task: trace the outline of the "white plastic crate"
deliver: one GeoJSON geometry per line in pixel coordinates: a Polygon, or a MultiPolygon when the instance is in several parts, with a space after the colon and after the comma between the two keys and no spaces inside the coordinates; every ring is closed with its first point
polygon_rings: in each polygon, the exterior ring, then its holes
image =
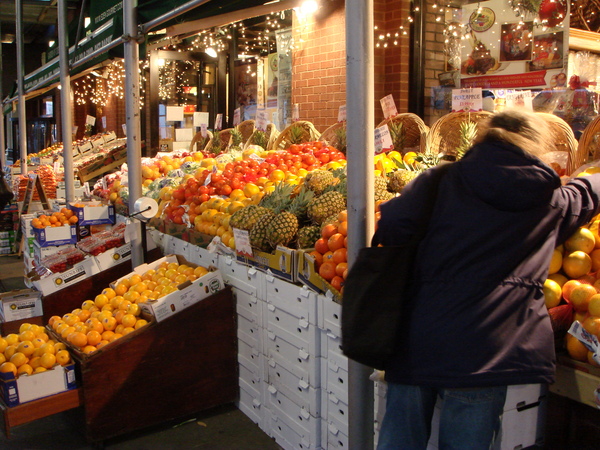
{"type": "Polygon", "coordinates": [[[255,348],[238,338],[238,363],[251,371],[262,380],[265,380],[266,374],[265,367],[266,361],[264,355],[255,348]]]}
{"type": "Polygon", "coordinates": [[[348,435],[339,430],[339,428],[334,424],[325,420],[323,424],[322,437],[322,448],[331,449],[337,449],[344,450],[349,449],[349,442],[348,435]]]}
{"type": "Polygon", "coordinates": [[[494,449],[499,450],[517,450],[529,447],[535,445],[540,445],[544,443],[545,420],[545,413],[546,403],[544,398],[539,403],[535,402],[522,408],[518,408],[505,411],[502,417],[502,423],[500,435],[494,449]]]}
{"type": "Polygon", "coordinates": [[[267,358],[276,360],[277,362],[291,371],[300,375],[303,379],[308,380],[309,384],[314,387],[321,387],[321,358],[313,355],[306,348],[299,348],[289,342],[285,339],[270,331],[265,331],[264,346],[264,353],[267,358]]]}
{"type": "Polygon", "coordinates": [[[252,391],[248,391],[240,387],[239,400],[236,405],[240,411],[241,411],[263,430],[265,426],[265,411],[263,403],[259,397],[255,397],[252,391]]]}
{"type": "Polygon", "coordinates": [[[258,327],[263,328],[264,326],[263,321],[264,317],[263,306],[265,302],[258,299],[255,295],[246,293],[247,292],[234,287],[232,289],[236,303],[236,308],[237,314],[256,323],[258,327]]]}
{"type": "Polygon", "coordinates": [[[277,363],[275,359],[270,359],[266,362],[265,369],[265,381],[274,388],[280,391],[298,405],[303,407],[314,415],[318,415],[321,407],[321,389],[311,386],[308,381],[300,377],[300,375],[292,372],[282,365],[277,363]]]}
{"type": "Polygon", "coordinates": [[[547,395],[547,386],[540,384],[528,384],[526,385],[513,385],[508,387],[506,401],[504,407],[504,411],[508,411],[519,408],[519,409],[538,402],[547,395]]]}
{"type": "Polygon", "coordinates": [[[318,324],[320,329],[330,331],[336,335],[341,336],[341,314],[342,306],[325,295],[317,295],[317,305],[319,313],[318,324]]]}
{"type": "Polygon", "coordinates": [[[291,314],[296,317],[306,319],[311,325],[318,325],[318,314],[316,293],[310,290],[305,286],[301,287],[277,278],[269,274],[266,274],[266,301],[279,309],[291,314]]]}
{"type": "Polygon", "coordinates": [[[269,429],[266,433],[273,437],[277,443],[286,450],[303,450],[320,449],[320,440],[316,443],[311,442],[308,436],[302,436],[293,428],[279,415],[272,411],[271,410],[269,416],[270,422],[269,429]]]}
{"type": "Polygon", "coordinates": [[[228,284],[247,293],[255,296],[260,299],[265,299],[265,274],[253,267],[249,267],[240,263],[228,256],[221,256],[218,262],[224,281],[228,284]]]}
{"type": "Polygon", "coordinates": [[[239,364],[239,375],[240,387],[245,389],[245,390],[253,393],[256,398],[262,398],[263,393],[264,389],[263,383],[260,374],[250,368],[247,367],[243,364],[239,364]]]}
{"type": "Polygon", "coordinates": [[[237,315],[237,333],[238,339],[246,343],[258,351],[262,353],[263,349],[262,339],[262,335],[263,329],[254,321],[248,319],[241,315],[237,315]]]}
{"type": "Polygon", "coordinates": [[[336,334],[331,331],[327,331],[321,330],[321,357],[334,362],[340,367],[347,371],[348,369],[348,358],[342,353],[341,346],[341,338],[339,334],[336,334]]]}
{"type": "Polygon", "coordinates": [[[322,366],[326,370],[322,370],[324,379],[322,382],[327,392],[332,392],[339,399],[346,404],[348,404],[348,371],[340,367],[333,361],[323,360],[322,366]]]}
{"type": "Polygon", "coordinates": [[[265,396],[265,404],[271,413],[275,415],[299,435],[314,446],[320,445],[321,441],[321,422],[320,417],[316,417],[304,408],[296,404],[279,391],[267,389],[265,396]]]}
{"type": "Polygon", "coordinates": [[[210,252],[206,249],[195,245],[189,244],[186,248],[186,253],[184,254],[187,260],[196,264],[206,267],[212,266],[219,267],[219,254],[210,252]]]}
{"type": "Polygon", "coordinates": [[[334,424],[343,434],[348,435],[348,404],[342,401],[332,392],[323,392],[323,396],[326,396],[327,400],[327,421],[334,424]]]}
{"type": "Polygon", "coordinates": [[[303,348],[312,355],[319,356],[321,351],[320,342],[320,332],[316,325],[311,324],[305,317],[297,316],[292,313],[285,310],[268,301],[267,300],[264,310],[264,328],[278,336],[283,338],[294,345],[299,348],[303,348]]]}

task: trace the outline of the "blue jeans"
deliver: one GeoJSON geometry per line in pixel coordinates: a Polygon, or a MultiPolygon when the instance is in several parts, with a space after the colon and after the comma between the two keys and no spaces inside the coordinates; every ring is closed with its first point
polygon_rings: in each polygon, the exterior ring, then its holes
{"type": "Polygon", "coordinates": [[[431,435],[431,423],[438,395],[443,399],[439,429],[439,440],[436,444],[440,450],[461,449],[468,450],[489,449],[498,435],[507,392],[507,386],[466,389],[441,389],[388,383],[387,393],[386,410],[379,436],[378,450],[399,449],[415,450],[426,449],[431,435]]]}

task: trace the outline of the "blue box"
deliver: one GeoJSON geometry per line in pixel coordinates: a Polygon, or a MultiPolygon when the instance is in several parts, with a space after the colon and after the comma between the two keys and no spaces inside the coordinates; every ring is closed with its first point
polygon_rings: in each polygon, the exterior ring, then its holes
{"type": "Polygon", "coordinates": [[[70,203],[67,207],[72,210],[78,218],[78,224],[81,226],[107,224],[116,224],[116,218],[114,205],[110,204],[104,204],[100,202],[79,202],[74,204],[70,203]]]}
{"type": "Polygon", "coordinates": [[[77,244],[77,230],[75,225],[66,225],[58,227],[33,228],[33,232],[36,240],[41,247],[65,245],[66,244],[77,244]]]}

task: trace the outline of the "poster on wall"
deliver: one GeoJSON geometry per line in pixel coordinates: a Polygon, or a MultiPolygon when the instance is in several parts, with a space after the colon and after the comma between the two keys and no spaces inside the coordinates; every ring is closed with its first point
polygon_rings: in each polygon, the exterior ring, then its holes
{"type": "Polygon", "coordinates": [[[267,106],[269,108],[274,108],[277,106],[278,84],[279,72],[278,68],[279,62],[279,58],[278,53],[271,53],[267,59],[267,88],[266,92],[267,106]]]}
{"type": "Polygon", "coordinates": [[[539,2],[519,0],[491,0],[480,2],[470,2],[462,7],[460,18],[464,37],[460,51],[461,88],[477,87],[492,89],[514,88],[518,89],[555,87],[557,79],[565,76],[567,68],[568,30],[568,12],[569,6],[567,0],[543,0],[539,2]]]}
{"type": "Polygon", "coordinates": [[[292,59],[291,55],[292,43],[292,33],[290,28],[285,30],[278,30],[276,34],[278,61],[277,105],[277,115],[279,122],[277,126],[280,131],[292,123],[292,59]]]}
{"type": "Polygon", "coordinates": [[[241,121],[253,119],[256,113],[257,99],[257,83],[256,74],[257,66],[256,61],[254,58],[247,60],[236,61],[235,66],[236,94],[236,106],[241,108],[241,121]]]}

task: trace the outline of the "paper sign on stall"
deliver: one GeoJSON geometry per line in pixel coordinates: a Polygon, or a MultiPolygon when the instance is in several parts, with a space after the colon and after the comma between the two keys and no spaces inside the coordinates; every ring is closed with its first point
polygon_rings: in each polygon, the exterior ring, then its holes
{"type": "Polygon", "coordinates": [[[184,119],[184,107],[182,106],[167,106],[166,109],[166,121],[183,121],[184,119]]]}
{"type": "Polygon", "coordinates": [[[86,117],[86,125],[94,126],[96,121],[96,118],[92,116],[88,115],[86,117]]]}
{"type": "Polygon", "coordinates": [[[481,111],[483,108],[482,88],[470,88],[468,89],[452,89],[452,112],[468,112],[474,112],[481,111]]]}
{"type": "Polygon", "coordinates": [[[75,135],[76,135],[78,130],[78,126],[73,126],[72,129],[72,134],[75,135]]]}
{"type": "Polygon", "coordinates": [[[267,126],[268,124],[267,111],[263,109],[264,110],[257,110],[256,115],[256,121],[255,125],[256,129],[261,131],[266,132],[267,126]]]}
{"type": "Polygon", "coordinates": [[[296,103],[293,105],[292,114],[292,122],[295,122],[299,120],[299,105],[300,104],[296,103]]]}
{"type": "Polygon", "coordinates": [[[204,124],[208,127],[209,119],[209,113],[207,112],[194,112],[193,117],[193,126],[197,127],[201,127],[203,123],[204,124]]]}
{"type": "Polygon", "coordinates": [[[389,94],[381,99],[380,101],[385,119],[397,115],[398,113],[392,94],[389,94]]]}
{"type": "Polygon", "coordinates": [[[530,90],[511,90],[506,92],[506,108],[523,108],[530,111],[533,111],[533,105],[532,103],[533,99],[532,94],[530,90]]]}
{"type": "Polygon", "coordinates": [[[233,121],[233,125],[236,126],[240,123],[241,112],[240,108],[236,108],[234,111],[233,121]]]}
{"type": "Polygon", "coordinates": [[[126,124],[122,124],[122,129],[124,136],[127,136],[127,129],[126,124]]]}
{"type": "Polygon", "coordinates": [[[107,129],[106,128],[107,121],[106,116],[102,116],[102,125],[103,129],[107,129]]]}
{"type": "Polygon", "coordinates": [[[393,149],[393,142],[387,124],[384,125],[375,129],[375,154],[379,154],[387,150],[393,149]]]}
{"type": "Polygon", "coordinates": [[[337,121],[340,122],[346,121],[346,105],[341,105],[338,110],[338,117],[337,121]]]}
{"type": "Polygon", "coordinates": [[[200,127],[201,135],[204,138],[208,137],[207,136],[208,131],[207,130],[207,125],[206,123],[202,123],[200,127]]]}
{"type": "Polygon", "coordinates": [[[193,129],[191,128],[182,128],[178,129],[175,129],[175,135],[176,139],[175,140],[179,142],[190,142],[193,138],[193,129]]]}
{"type": "Polygon", "coordinates": [[[216,115],[215,124],[215,130],[221,130],[222,128],[222,122],[223,114],[220,113],[216,115]]]}
{"type": "Polygon", "coordinates": [[[253,256],[252,248],[250,244],[249,236],[249,232],[247,230],[243,230],[235,228],[233,228],[234,237],[236,252],[244,256],[251,257],[253,256]]]}

